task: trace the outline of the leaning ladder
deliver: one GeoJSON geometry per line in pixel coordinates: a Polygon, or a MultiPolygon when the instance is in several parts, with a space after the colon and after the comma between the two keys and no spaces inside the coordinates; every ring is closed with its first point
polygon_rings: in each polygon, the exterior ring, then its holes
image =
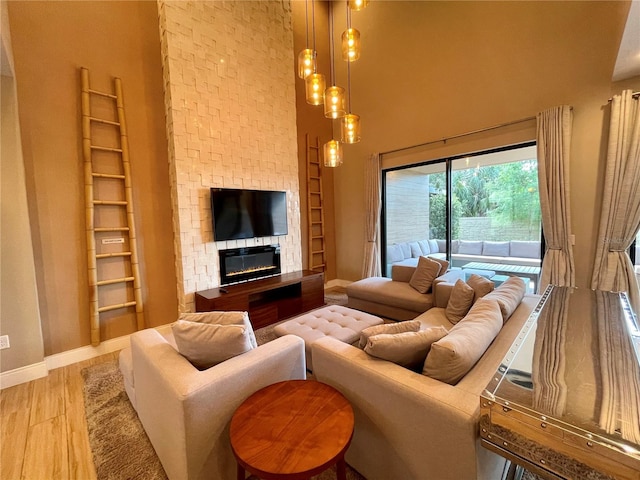
{"type": "MultiPolygon", "coordinates": [[[[89,71],[85,68],[81,68],[83,153],[85,180],[86,226],[90,315],[91,342],[94,346],[100,344],[100,313],[120,309],[135,307],[137,330],[144,329],[144,321],[133,209],[130,164],[129,160],[128,141],[124,110],[121,79],[114,78],[115,94],[101,92],[93,90],[89,87],[89,71]],[[96,236],[104,236],[105,232],[120,233],[128,236],[128,251],[99,253],[96,247],[96,236]],[[120,303],[99,305],[99,287],[120,284],[124,287],[124,292],[129,292],[128,286],[133,285],[133,301],[130,294],[126,294],[126,300],[120,303]],[[96,208],[106,207],[126,209],[124,217],[126,225],[106,225],[96,226],[96,208]],[[98,267],[101,260],[121,258],[123,265],[124,277],[98,279],[98,267]],[[115,182],[121,182],[121,187],[124,191],[124,200],[111,200],[95,198],[96,191],[102,182],[115,182]],[[115,129],[115,136],[119,138],[119,146],[96,146],[91,138],[97,124],[102,127],[115,129]],[[115,119],[98,118],[91,115],[93,97],[101,97],[114,104],[117,114],[115,119]],[[116,155],[117,173],[94,172],[94,155],[98,153],[105,155],[116,155]]],[[[102,243],[107,245],[109,239],[102,238],[102,243]]],[[[114,239],[119,243],[124,243],[124,239],[114,239]]]]}
{"type": "Polygon", "coordinates": [[[307,197],[308,215],[308,264],[310,270],[320,271],[324,271],[326,266],[325,237],[325,232],[323,202],[322,169],[320,158],[320,150],[318,136],[311,140],[309,134],[306,134],[307,185],[308,199],[307,197]]]}

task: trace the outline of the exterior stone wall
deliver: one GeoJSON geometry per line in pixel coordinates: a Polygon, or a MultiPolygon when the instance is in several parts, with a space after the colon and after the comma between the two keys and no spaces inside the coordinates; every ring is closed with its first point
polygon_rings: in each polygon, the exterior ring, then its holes
{"type": "Polygon", "coordinates": [[[488,217],[462,217],[459,222],[459,239],[466,240],[508,241],[515,240],[527,240],[540,241],[539,223],[532,224],[532,228],[528,224],[515,223],[505,226],[492,225],[492,219],[488,217]]]}
{"type": "Polygon", "coordinates": [[[194,311],[194,292],[220,285],[218,249],[280,243],[283,273],[302,269],[295,100],[295,79],[291,7],[289,2],[239,1],[174,1],[158,0],[169,152],[179,306],[180,311],[194,311]],[[286,191],[288,204],[288,236],[221,242],[213,242],[209,187],[241,188],[286,191]]]}

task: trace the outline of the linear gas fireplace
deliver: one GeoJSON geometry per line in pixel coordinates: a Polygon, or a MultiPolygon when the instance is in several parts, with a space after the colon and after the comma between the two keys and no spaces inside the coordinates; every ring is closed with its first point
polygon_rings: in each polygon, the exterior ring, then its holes
{"type": "Polygon", "coordinates": [[[261,246],[221,250],[219,252],[220,265],[221,285],[227,285],[279,274],[281,274],[280,245],[271,245],[267,246],[261,246]]]}

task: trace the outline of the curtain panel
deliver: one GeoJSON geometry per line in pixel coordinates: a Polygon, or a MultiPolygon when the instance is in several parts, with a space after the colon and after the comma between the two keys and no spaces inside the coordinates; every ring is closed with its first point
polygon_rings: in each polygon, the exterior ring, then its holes
{"type": "Polygon", "coordinates": [[[631,90],[624,90],[621,95],[615,95],[611,102],[610,124],[602,205],[597,247],[591,284],[591,288],[608,291],[624,291],[628,293],[630,302],[635,313],[640,313],[640,294],[638,284],[628,251],[640,227],[640,111],[638,99],[633,97],[631,90]]]}
{"type": "Polygon", "coordinates": [[[365,221],[365,230],[366,238],[364,248],[364,256],[362,272],[362,277],[365,278],[375,276],[381,276],[381,271],[380,258],[378,250],[379,227],[381,208],[381,178],[380,157],[378,153],[374,153],[365,163],[365,206],[366,210],[365,221]]]}
{"type": "Polygon", "coordinates": [[[575,286],[575,276],[573,252],[570,240],[571,225],[570,206],[570,181],[569,170],[572,118],[571,106],[558,106],[537,114],[537,148],[539,173],[538,178],[542,221],[546,247],[538,290],[543,291],[550,284],[561,286],[575,286]]]}

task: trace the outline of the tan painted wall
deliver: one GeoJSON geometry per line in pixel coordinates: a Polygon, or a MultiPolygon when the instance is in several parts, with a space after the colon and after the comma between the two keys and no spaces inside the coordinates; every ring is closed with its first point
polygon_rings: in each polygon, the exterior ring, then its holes
{"type": "Polygon", "coordinates": [[[293,74],[293,37],[289,2],[171,2],[159,1],[166,93],[165,97],[170,145],[171,175],[175,225],[180,234],[176,238],[177,269],[179,281],[179,303],[181,311],[194,311],[194,292],[215,287],[220,283],[218,249],[280,243],[282,272],[301,270],[300,231],[300,205],[295,133],[296,115],[294,106],[295,88],[293,74]],[[289,235],[283,236],[221,242],[213,242],[209,187],[242,188],[287,191],[289,235]]]}
{"type": "MultiPolygon", "coordinates": [[[[571,192],[573,232],[575,236],[576,279],[578,286],[587,286],[592,269],[602,184],[603,160],[602,135],[608,97],[620,88],[610,82],[629,2],[396,2],[372,2],[364,11],[353,13],[353,26],[361,30],[363,53],[352,69],[353,112],[362,116],[362,142],[346,148],[346,162],[335,183],[338,254],[338,277],[351,280],[360,279],[364,236],[364,205],[363,162],[371,152],[382,152],[434,140],[532,116],[548,108],[563,104],[573,105],[574,118],[571,164],[571,192]]],[[[459,153],[473,150],[479,143],[470,137],[444,147],[440,144],[432,147],[429,156],[439,158],[438,150],[459,153]]],[[[519,134],[522,139],[535,137],[535,122],[528,122],[519,134]]],[[[506,140],[496,135],[496,146],[506,140]]],[[[640,85],[637,80],[628,82],[637,89],[640,85]]]]}
{"type": "MultiPolygon", "coordinates": [[[[299,167],[302,251],[303,267],[309,267],[309,254],[308,205],[306,145],[306,134],[309,134],[311,141],[317,137],[321,148],[332,136],[332,120],[324,117],[323,106],[313,106],[306,103],[305,96],[304,81],[298,77],[296,69],[296,92],[297,136],[299,167]]],[[[323,190],[323,208],[325,228],[326,267],[325,272],[325,282],[336,278],[337,273],[336,262],[334,176],[339,175],[342,168],[322,168],[323,190]]],[[[327,1],[315,1],[315,28],[316,46],[319,72],[325,74],[328,82],[330,78],[330,68],[328,6],[327,1]]],[[[313,45],[312,25],[313,21],[311,2],[293,1],[292,6],[294,33],[294,50],[297,70],[297,56],[300,51],[313,45]],[[308,24],[309,45],[307,45],[307,36],[304,32],[308,24]]]]}
{"type": "MultiPolygon", "coordinates": [[[[101,90],[111,90],[111,76],[122,78],[132,166],[133,190],[146,322],[150,327],[168,323],[176,319],[177,307],[166,137],[164,120],[162,78],[156,3],[147,1],[98,2],[34,2],[9,1],[9,12],[14,54],[29,207],[45,355],[49,355],[89,344],[89,319],[83,178],[80,124],[79,66],[87,67],[91,73],[91,87],[101,90]]],[[[117,311],[103,315],[101,328],[103,340],[134,332],[134,314],[117,311]]]]}

